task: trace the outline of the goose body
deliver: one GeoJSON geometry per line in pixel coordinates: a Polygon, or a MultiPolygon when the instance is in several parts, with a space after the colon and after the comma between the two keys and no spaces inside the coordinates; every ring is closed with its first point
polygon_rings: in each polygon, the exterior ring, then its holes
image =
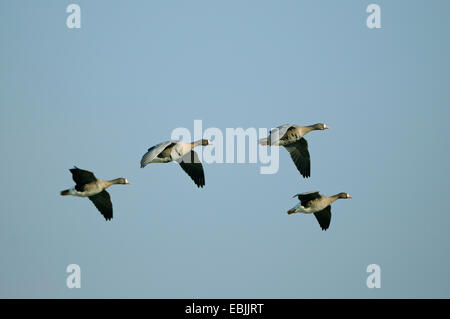
{"type": "Polygon", "coordinates": [[[187,173],[198,187],[203,187],[205,184],[205,180],[203,167],[198,157],[198,155],[193,149],[194,147],[202,145],[202,146],[213,145],[210,141],[203,139],[191,143],[187,143],[182,141],[167,141],[156,145],[148,149],[148,150],[143,156],[140,163],[142,168],[151,163],[166,163],[174,161],[178,162],[183,170],[187,173]]]}
{"type": "Polygon", "coordinates": [[[288,214],[298,213],[309,214],[314,214],[322,229],[323,230],[328,229],[330,224],[331,218],[331,204],[338,199],[342,199],[353,198],[347,193],[342,192],[332,196],[328,197],[319,193],[319,191],[315,191],[311,192],[304,193],[298,194],[293,196],[298,198],[301,202],[288,211],[288,214]]]}
{"type": "Polygon", "coordinates": [[[270,146],[283,146],[290,154],[291,158],[302,176],[306,178],[310,177],[310,155],[308,149],[308,144],[304,136],[310,132],[316,130],[324,130],[329,128],[328,126],[322,123],[318,123],[310,126],[302,126],[287,124],[285,124],[271,130],[269,136],[266,138],[260,139],[260,144],[270,146]]]}
{"type": "Polygon", "coordinates": [[[92,172],[84,170],[75,167],[70,170],[73,179],[76,184],[74,188],[61,191],[61,195],[64,196],[70,195],[80,197],[88,197],[104,217],[107,221],[113,218],[113,209],[109,193],[105,190],[112,185],[117,184],[131,184],[126,178],[119,178],[108,181],[97,179],[92,172]]]}

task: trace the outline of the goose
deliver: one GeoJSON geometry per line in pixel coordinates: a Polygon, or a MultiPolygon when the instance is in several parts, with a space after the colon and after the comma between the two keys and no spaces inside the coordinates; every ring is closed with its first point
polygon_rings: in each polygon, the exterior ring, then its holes
{"type": "Polygon", "coordinates": [[[288,124],[285,124],[271,130],[269,136],[266,138],[260,139],[260,144],[270,146],[283,146],[290,154],[291,158],[302,176],[306,178],[310,177],[310,155],[308,149],[308,144],[306,140],[303,136],[312,131],[317,130],[325,130],[330,128],[321,122],[310,126],[300,126],[288,124]]]}
{"type": "Polygon", "coordinates": [[[107,181],[96,178],[92,172],[75,167],[70,170],[73,179],[76,184],[74,188],[61,191],[61,195],[64,196],[70,195],[80,197],[88,197],[104,217],[107,221],[113,219],[113,209],[109,194],[105,189],[114,184],[131,184],[126,178],[119,178],[107,181]]]}
{"type": "Polygon", "coordinates": [[[205,178],[202,164],[199,159],[197,153],[192,149],[197,146],[202,146],[213,145],[213,143],[206,139],[202,139],[191,143],[187,143],[182,141],[167,141],[156,145],[148,149],[147,153],[144,154],[141,160],[141,168],[142,168],[151,163],[166,163],[174,161],[178,162],[183,170],[185,171],[199,188],[205,186],[205,178]]]}
{"type": "Polygon", "coordinates": [[[348,193],[342,192],[332,196],[328,197],[319,193],[319,191],[315,191],[293,195],[293,197],[297,197],[301,202],[287,212],[288,214],[299,213],[309,214],[313,213],[322,229],[323,230],[327,230],[329,227],[331,219],[331,204],[338,199],[351,199],[352,197],[348,193]]]}

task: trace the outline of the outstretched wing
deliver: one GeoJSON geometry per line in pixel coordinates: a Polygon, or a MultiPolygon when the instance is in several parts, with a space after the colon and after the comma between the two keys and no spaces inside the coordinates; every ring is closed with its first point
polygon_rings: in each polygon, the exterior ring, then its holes
{"type": "Polygon", "coordinates": [[[82,187],[86,184],[96,181],[97,179],[92,172],[85,170],[80,169],[76,167],[73,168],[69,170],[72,174],[72,178],[76,184],[75,188],[78,190],[82,190],[82,187]]]}
{"type": "Polygon", "coordinates": [[[202,187],[205,185],[205,181],[204,172],[202,164],[199,159],[197,154],[195,151],[191,151],[186,154],[178,161],[181,167],[191,178],[198,187],[202,187]]]}
{"type": "Polygon", "coordinates": [[[267,139],[268,141],[268,145],[278,145],[279,141],[283,138],[288,130],[294,126],[290,124],[284,124],[271,130],[269,135],[267,139]]]}
{"type": "Polygon", "coordinates": [[[330,205],[318,212],[314,213],[314,214],[322,229],[323,230],[327,230],[329,227],[331,219],[331,207],[330,205]]]}
{"type": "Polygon", "coordinates": [[[302,206],[307,207],[310,201],[321,197],[319,191],[314,191],[310,192],[307,192],[294,195],[293,197],[298,197],[298,198],[300,201],[302,206]]]}
{"type": "Polygon", "coordinates": [[[147,153],[144,154],[142,158],[140,163],[142,168],[144,167],[152,161],[156,157],[168,146],[174,142],[172,141],[168,141],[156,145],[148,149],[147,153]]]}
{"type": "Polygon", "coordinates": [[[310,154],[309,154],[307,141],[303,137],[295,142],[284,146],[289,153],[293,161],[301,175],[306,178],[310,177],[310,154]]]}
{"type": "Polygon", "coordinates": [[[96,207],[99,210],[106,220],[109,220],[113,218],[113,211],[112,202],[111,202],[109,193],[105,190],[103,190],[103,191],[95,195],[88,197],[93,203],[96,207]]]}

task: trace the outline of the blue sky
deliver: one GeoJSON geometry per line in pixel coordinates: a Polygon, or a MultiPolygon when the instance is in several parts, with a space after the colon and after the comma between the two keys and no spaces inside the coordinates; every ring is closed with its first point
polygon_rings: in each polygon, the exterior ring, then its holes
{"type": "Polygon", "coordinates": [[[449,186],[449,50],[448,1],[377,1],[381,8],[382,29],[371,30],[366,27],[368,1],[192,1],[1,1],[0,6],[0,131],[1,160],[0,245],[0,297],[121,298],[373,298],[450,297],[450,259],[448,255],[450,208],[446,199],[449,186]],[[149,147],[167,139],[176,127],[193,128],[194,120],[202,120],[204,128],[271,128],[288,122],[301,125],[325,122],[332,129],[307,135],[312,159],[311,179],[301,179],[287,152],[280,149],[280,171],[275,175],[260,175],[258,164],[205,164],[206,188],[198,189],[175,163],[139,168],[139,160],[149,147]],[[73,185],[69,170],[73,165],[93,171],[101,179],[127,177],[132,185],[110,187],[114,209],[114,219],[107,223],[87,199],[61,197],[58,192],[73,185]],[[316,189],[328,195],[344,191],[350,193],[354,199],[335,202],[330,229],[323,233],[313,216],[297,214],[288,216],[285,211],[298,203],[291,195],[316,189]],[[81,6],[82,29],[67,29],[65,8],[72,2],[81,6]],[[66,266],[73,263],[81,266],[82,286],[79,290],[66,288],[66,266]],[[381,289],[366,288],[366,266],[373,263],[381,265],[381,289]]]}

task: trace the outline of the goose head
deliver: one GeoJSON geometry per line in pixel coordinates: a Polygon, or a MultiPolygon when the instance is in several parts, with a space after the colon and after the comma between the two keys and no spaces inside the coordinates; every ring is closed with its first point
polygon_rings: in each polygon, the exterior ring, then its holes
{"type": "Polygon", "coordinates": [[[338,198],[343,199],[350,199],[353,197],[349,194],[344,192],[342,192],[336,195],[338,195],[338,198]]]}
{"type": "Polygon", "coordinates": [[[324,130],[329,129],[329,125],[328,127],[327,125],[323,123],[320,123],[313,125],[314,129],[317,130],[324,130]]]}
{"type": "Polygon", "coordinates": [[[213,145],[213,143],[207,139],[203,139],[202,138],[201,143],[202,146],[213,145]]]}
{"type": "Polygon", "coordinates": [[[119,184],[132,184],[125,178],[118,178],[116,183],[119,184]]]}

